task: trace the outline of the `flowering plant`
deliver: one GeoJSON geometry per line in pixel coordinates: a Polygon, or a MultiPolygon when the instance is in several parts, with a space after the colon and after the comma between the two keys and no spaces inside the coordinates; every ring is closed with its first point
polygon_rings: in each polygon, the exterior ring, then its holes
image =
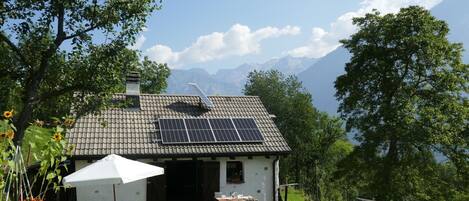
{"type": "MultiPolygon", "coordinates": [[[[21,144],[21,148],[25,166],[36,165],[40,165],[37,173],[31,177],[31,186],[35,186],[38,191],[29,193],[36,195],[27,200],[44,200],[47,191],[52,189],[56,191],[63,187],[61,185],[63,170],[67,170],[65,163],[67,159],[71,154],[73,148],[64,138],[67,128],[73,127],[74,121],[72,118],[67,117],[61,119],[52,117],[52,121],[47,122],[36,120],[26,129],[25,136],[21,144]]],[[[5,178],[10,170],[15,165],[13,159],[16,148],[13,142],[16,129],[12,121],[15,112],[13,111],[5,111],[0,119],[0,148],[2,152],[0,159],[0,190],[4,193],[5,183],[5,178]]]]}

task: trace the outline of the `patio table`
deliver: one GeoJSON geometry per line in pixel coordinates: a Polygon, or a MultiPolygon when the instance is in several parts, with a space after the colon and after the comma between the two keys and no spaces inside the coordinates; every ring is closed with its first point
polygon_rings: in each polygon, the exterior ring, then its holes
{"type": "Polygon", "coordinates": [[[231,196],[227,197],[220,197],[216,198],[217,200],[218,201],[256,201],[258,200],[251,196],[231,196]]]}

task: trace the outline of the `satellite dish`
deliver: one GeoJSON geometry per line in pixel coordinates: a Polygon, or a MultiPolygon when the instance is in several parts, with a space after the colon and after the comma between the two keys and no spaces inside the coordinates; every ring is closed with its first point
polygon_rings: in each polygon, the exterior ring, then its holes
{"type": "Polygon", "coordinates": [[[209,110],[213,108],[214,106],[213,102],[208,98],[208,97],[200,88],[196,83],[188,83],[188,85],[192,86],[192,87],[197,94],[200,98],[202,105],[204,108],[209,110]]]}

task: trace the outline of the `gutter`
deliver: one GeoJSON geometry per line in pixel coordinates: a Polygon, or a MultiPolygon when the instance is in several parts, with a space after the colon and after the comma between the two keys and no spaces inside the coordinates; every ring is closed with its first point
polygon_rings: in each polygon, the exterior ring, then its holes
{"type": "MultiPolygon", "coordinates": [[[[282,152],[250,152],[238,153],[234,152],[230,153],[207,153],[185,154],[123,154],[115,153],[117,154],[124,157],[131,159],[150,158],[183,158],[206,157],[232,157],[255,156],[266,156],[273,155],[278,157],[279,156],[284,156],[288,155],[291,151],[286,151],[282,152]]],[[[78,160],[99,159],[100,159],[108,155],[109,154],[98,154],[94,155],[72,155],[72,159],[78,160]]]]}

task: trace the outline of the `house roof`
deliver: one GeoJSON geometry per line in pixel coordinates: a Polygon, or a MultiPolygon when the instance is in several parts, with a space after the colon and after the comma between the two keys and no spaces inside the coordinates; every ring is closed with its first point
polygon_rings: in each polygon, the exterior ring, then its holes
{"type": "MultiPolygon", "coordinates": [[[[98,157],[114,153],[115,154],[131,156],[172,157],[221,156],[252,155],[285,154],[291,150],[260,100],[258,96],[209,96],[215,106],[212,110],[206,110],[199,106],[199,96],[172,95],[140,94],[140,110],[121,108],[115,108],[103,111],[98,115],[88,115],[77,119],[75,126],[67,133],[69,142],[76,145],[74,152],[74,157],[98,157]],[[158,118],[189,118],[250,117],[254,118],[263,136],[265,141],[261,143],[211,144],[186,144],[178,145],[162,144],[158,126],[158,118]]],[[[122,100],[126,97],[122,94],[116,94],[115,99],[122,100]]]]}

